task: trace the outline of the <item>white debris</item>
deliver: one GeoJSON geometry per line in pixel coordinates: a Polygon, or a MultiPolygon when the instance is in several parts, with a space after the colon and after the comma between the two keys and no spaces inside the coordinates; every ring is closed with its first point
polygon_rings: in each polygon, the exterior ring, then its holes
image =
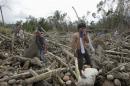
{"type": "Polygon", "coordinates": [[[96,77],[98,74],[98,70],[94,68],[87,68],[82,72],[83,74],[86,78],[81,78],[78,82],[77,86],[94,86],[95,81],[96,77]]]}

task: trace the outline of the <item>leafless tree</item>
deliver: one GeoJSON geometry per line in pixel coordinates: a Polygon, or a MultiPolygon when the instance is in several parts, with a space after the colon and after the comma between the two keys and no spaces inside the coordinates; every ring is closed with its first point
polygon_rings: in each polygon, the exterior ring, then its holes
{"type": "Polygon", "coordinates": [[[7,0],[1,0],[0,3],[0,11],[2,19],[3,26],[5,22],[4,21],[3,11],[3,7],[7,7],[10,8],[5,4],[7,4],[7,0]]]}

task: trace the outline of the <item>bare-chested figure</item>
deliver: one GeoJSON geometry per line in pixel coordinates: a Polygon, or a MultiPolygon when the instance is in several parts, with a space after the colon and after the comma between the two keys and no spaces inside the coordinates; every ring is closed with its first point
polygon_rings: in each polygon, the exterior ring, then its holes
{"type": "Polygon", "coordinates": [[[83,23],[78,24],[78,25],[77,29],[78,27],[78,32],[74,33],[72,37],[72,40],[71,45],[74,52],[74,55],[77,57],[78,61],[79,70],[82,77],[81,69],[82,70],[83,69],[83,65],[87,65],[91,66],[90,56],[89,55],[86,48],[88,47],[89,41],[88,34],[86,30],[87,29],[85,24],[83,23]],[[85,64],[83,63],[83,59],[85,59],[85,64]]]}

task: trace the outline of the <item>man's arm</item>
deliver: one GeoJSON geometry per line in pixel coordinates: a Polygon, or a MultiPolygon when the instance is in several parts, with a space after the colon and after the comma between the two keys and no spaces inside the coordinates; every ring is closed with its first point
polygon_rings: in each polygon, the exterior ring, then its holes
{"type": "Polygon", "coordinates": [[[94,53],[95,51],[95,50],[93,46],[90,38],[89,33],[87,35],[89,42],[89,46],[94,53]]]}

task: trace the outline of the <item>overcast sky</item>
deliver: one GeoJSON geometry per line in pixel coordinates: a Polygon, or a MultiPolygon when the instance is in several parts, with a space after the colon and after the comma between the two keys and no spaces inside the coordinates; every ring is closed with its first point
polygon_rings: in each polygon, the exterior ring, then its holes
{"type": "MultiPolygon", "coordinates": [[[[7,0],[7,3],[6,0],[0,0],[0,5],[3,4],[6,6],[3,6],[3,12],[5,20],[5,22],[9,23],[13,23],[18,20],[26,19],[27,16],[31,15],[37,18],[41,17],[45,17],[45,18],[49,16],[53,15],[53,14],[55,10],[59,10],[63,13],[67,13],[68,16],[72,21],[77,20],[77,19],[73,10],[72,7],[73,6],[75,7],[78,13],[78,14],[80,17],[85,16],[87,15],[87,11],[94,12],[96,12],[97,8],[96,7],[100,0],[7,0]]],[[[92,16],[90,19],[89,17],[89,20],[93,20],[92,16]]],[[[1,21],[1,17],[0,15],[0,19],[1,21]]]]}

